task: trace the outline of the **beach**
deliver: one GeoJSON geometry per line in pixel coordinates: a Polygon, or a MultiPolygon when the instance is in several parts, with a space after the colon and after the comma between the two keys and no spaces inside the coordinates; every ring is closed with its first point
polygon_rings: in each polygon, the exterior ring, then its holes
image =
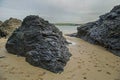
{"type": "Polygon", "coordinates": [[[120,80],[120,4],[120,0],[116,1],[112,0],[66,0],[36,0],[32,1],[26,0],[16,0],[12,1],[8,0],[0,0],[0,11],[1,9],[0,18],[0,80],[120,80]]]}
{"type": "Polygon", "coordinates": [[[8,53],[5,48],[5,44],[7,40],[7,39],[2,38],[1,40],[0,38],[0,56],[5,56],[5,58],[0,58],[0,80],[120,80],[120,57],[113,55],[110,51],[109,53],[106,49],[96,45],[91,44],[78,38],[73,37],[65,36],[67,40],[68,40],[74,43],[75,44],[72,44],[68,45],[69,51],[71,52],[72,56],[70,59],[70,60],[65,67],[63,72],[61,74],[57,74],[53,73],[41,68],[35,67],[26,62],[24,57],[19,57],[15,55],[11,54],[8,53]]]}

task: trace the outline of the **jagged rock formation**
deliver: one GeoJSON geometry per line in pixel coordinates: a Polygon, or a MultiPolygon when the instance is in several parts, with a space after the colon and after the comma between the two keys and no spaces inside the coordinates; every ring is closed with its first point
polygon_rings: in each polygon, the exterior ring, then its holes
{"type": "Polygon", "coordinates": [[[71,55],[69,52],[68,48],[66,47],[67,43],[66,39],[62,36],[62,32],[52,24],[51,24],[47,21],[46,21],[38,16],[30,15],[32,16],[27,16],[23,21],[21,26],[16,30],[14,31],[12,35],[8,40],[6,46],[7,51],[10,53],[18,55],[24,56],[26,57],[26,61],[30,63],[32,65],[44,68],[55,73],[59,73],[62,72],[64,67],[69,60],[69,59],[71,55]]]}
{"type": "Polygon", "coordinates": [[[10,36],[13,31],[20,26],[22,21],[18,19],[15,18],[11,18],[5,21],[5,22],[0,25],[0,39],[2,37],[6,37],[10,36]]]}
{"type": "Polygon", "coordinates": [[[1,26],[3,22],[1,20],[0,22],[0,26],[1,26]]]}
{"type": "MultiPolygon", "coordinates": [[[[2,31],[0,29],[0,38],[4,36],[2,31]]],[[[1,20],[0,23],[0,28],[3,22],[1,20]]]]}
{"type": "Polygon", "coordinates": [[[98,44],[103,46],[107,48],[108,50],[112,52],[116,55],[120,56],[120,5],[118,5],[114,7],[110,12],[105,14],[105,15],[100,16],[100,19],[94,22],[92,22],[85,24],[80,27],[77,28],[78,32],[77,33],[77,37],[79,37],[85,40],[94,44],[98,44]]]}

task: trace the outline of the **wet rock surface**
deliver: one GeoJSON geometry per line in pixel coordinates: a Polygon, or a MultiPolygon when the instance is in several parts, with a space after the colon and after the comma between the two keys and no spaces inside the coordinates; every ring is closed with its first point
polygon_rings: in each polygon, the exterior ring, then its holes
{"type": "Polygon", "coordinates": [[[110,12],[105,14],[101,16],[100,15],[100,19],[94,22],[90,22],[86,24],[82,25],[82,26],[77,28],[78,32],[77,33],[77,37],[81,38],[89,42],[94,44],[98,44],[103,46],[116,55],[120,56],[120,5],[118,5],[114,7],[110,12]]]}
{"type": "Polygon", "coordinates": [[[9,37],[15,29],[19,27],[21,25],[22,21],[18,19],[14,18],[11,18],[2,23],[1,21],[0,24],[0,38],[5,37],[9,37]]]}
{"type": "Polygon", "coordinates": [[[38,16],[30,15],[32,16],[27,16],[23,21],[21,26],[13,32],[13,33],[9,38],[6,44],[6,48],[8,52],[14,54],[27,57],[26,58],[26,61],[30,63],[32,65],[40,67],[46,69],[55,73],[59,73],[62,72],[64,67],[69,60],[71,55],[69,52],[68,48],[66,47],[67,43],[66,39],[62,36],[62,32],[52,24],[51,24],[47,21],[46,21],[38,16]]]}

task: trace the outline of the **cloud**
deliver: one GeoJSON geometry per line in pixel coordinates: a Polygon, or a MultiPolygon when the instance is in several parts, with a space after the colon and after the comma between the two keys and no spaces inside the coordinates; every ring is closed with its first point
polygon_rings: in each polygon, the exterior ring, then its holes
{"type": "Polygon", "coordinates": [[[90,21],[95,20],[97,19],[99,15],[103,14],[109,11],[111,8],[119,3],[120,3],[120,0],[0,0],[0,11],[1,11],[0,15],[0,19],[2,19],[4,20],[10,17],[14,17],[22,19],[26,16],[32,14],[38,15],[50,21],[51,22],[70,22],[81,23],[90,21]]]}

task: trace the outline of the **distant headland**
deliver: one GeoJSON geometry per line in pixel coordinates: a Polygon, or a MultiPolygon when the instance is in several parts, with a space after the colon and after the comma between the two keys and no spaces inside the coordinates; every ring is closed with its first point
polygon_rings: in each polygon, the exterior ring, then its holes
{"type": "Polygon", "coordinates": [[[72,23],[52,23],[58,26],[80,26],[82,24],[72,23]]]}

